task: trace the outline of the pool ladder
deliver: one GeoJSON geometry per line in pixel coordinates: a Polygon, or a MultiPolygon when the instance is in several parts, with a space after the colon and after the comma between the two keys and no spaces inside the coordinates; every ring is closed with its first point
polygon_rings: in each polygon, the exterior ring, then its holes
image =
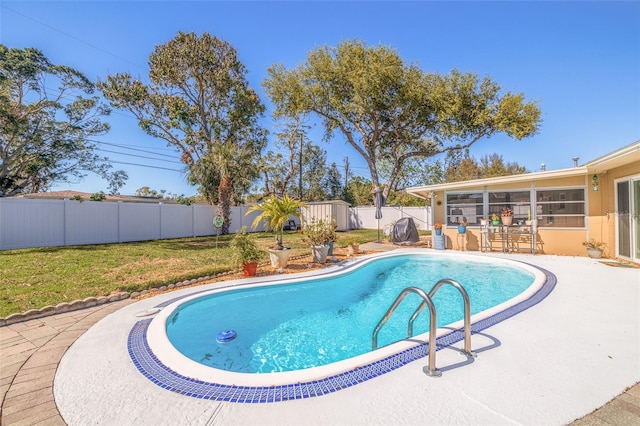
{"type": "Polygon", "coordinates": [[[436,368],[436,333],[437,329],[436,310],[432,300],[434,296],[441,286],[447,284],[451,285],[457,289],[461,293],[464,303],[464,350],[462,354],[473,357],[478,357],[471,349],[470,303],[468,294],[462,285],[451,279],[441,279],[432,288],[428,294],[423,290],[417,287],[408,287],[402,290],[375,328],[372,337],[372,350],[378,349],[377,341],[378,333],[394,312],[398,306],[409,293],[414,293],[421,297],[422,301],[409,320],[407,338],[413,337],[413,323],[425,307],[429,308],[430,315],[429,336],[429,357],[428,366],[423,368],[424,373],[432,377],[440,377],[442,372],[436,368]]]}

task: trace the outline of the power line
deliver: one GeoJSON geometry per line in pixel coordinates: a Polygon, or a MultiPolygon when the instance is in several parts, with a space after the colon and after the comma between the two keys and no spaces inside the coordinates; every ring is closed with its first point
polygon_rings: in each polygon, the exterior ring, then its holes
{"type": "Polygon", "coordinates": [[[96,150],[102,152],[106,152],[123,155],[131,157],[141,158],[156,161],[161,161],[176,164],[181,164],[180,162],[176,161],[167,160],[154,158],[150,157],[133,154],[120,152],[116,151],[108,150],[100,148],[96,148],[96,150]]]}
{"type": "Polygon", "coordinates": [[[108,163],[119,164],[130,165],[135,166],[151,168],[156,169],[172,171],[182,173],[186,172],[183,170],[172,169],[158,166],[152,166],[143,164],[126,162],[117,161],[113,160],[109,160],[108,163]]]}
{"type": "MultiPolygon", "coordinates": [[[[127,149],[150,154],[167,157],[175,159],[175,157],[171,155],[158,153],[128,146],[127,145],[117,144],[107,142],[91,139],[87,139],[88,141],[101,144],[118,147],[119,148],[127,149]]],[[[176,151],[169,148],[144,147],[145,148],[150,149],[167,150],[176,151]]]]}
{"type": "Polygon", "coordinates": [[[72,35],[52,26],[42,22],[36,19],[26,15],[6,6],[4,3],[0,3],[1,7],[7,10],[39,24],[52,30],[60,33],[70,38],[102,52],[106,54],[135,66],[141,69],[145,69],[145,68],[136,63],[112,53],[98,46],[92,44],[77,37],[72,35]]]}

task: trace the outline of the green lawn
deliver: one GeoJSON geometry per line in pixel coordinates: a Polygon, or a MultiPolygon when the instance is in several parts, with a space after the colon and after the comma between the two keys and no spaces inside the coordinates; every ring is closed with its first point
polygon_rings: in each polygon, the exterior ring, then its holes
{"type": "MultiPolygon", "coordinates": [[[[116,244],[41,248],[0,251],[0,317],[63,302],[68,302],[92,296],[100,296],[119,291],[133,292],[236,269],[230,262],[229,236],[208,237],[150,241],[116,244]]],[[[377,230],[358,230],[338,234],[338,245],[354,238],[360,243],[377,240],[377,230]]],[[[301,240],[301,234],[285,232],[284,245],[293,248],[293,256],[310,254],[309,248],[301,240]]],[[[269,259],[266,249],[273,244],[273,233],[256,233],[259,245],[265,249],[264,260],[269,259]]]]}

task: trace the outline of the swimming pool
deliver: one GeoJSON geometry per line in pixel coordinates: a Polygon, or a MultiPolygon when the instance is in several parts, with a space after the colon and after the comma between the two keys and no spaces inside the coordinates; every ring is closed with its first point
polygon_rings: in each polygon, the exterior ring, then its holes
{"type": "MultiPolygon", "coordinates": [[[[389,336],[384,343],[388,345],[375,351],[353,356],[347,359],[332,361],[325,365],[311,367],[293,371],[258,374],[227,371],[199,363],[190,359],[175,348],[167,336],[167,324],[183,314],[183,309],[193,305],[197,307],[196,299],[209,298],[213,300],[220,297],[215,295],[224,292],[235,297],[244,297],[249,288],[262,287],[284,288],[294,285],[301,288],[313,282],[321,281],[321,286],[327,286],[331,280],[345,276],[349,282],[347,286],[356,286],[354,277],[361,277],[359,270],[372,269],[367,274],[378,273],[381,268],[370,269],[370,265],[387,266],[389,261],[400,256],[425,256],[447,264],[451,259],[451,255],[422,251],[410,251],[402,250],[401,253],[394,252],[367,258],[350,261],[321,276],[291,279],[279,279],[244,287],[240,290],[230,294],[228,290],[218,290],[183,298],[168,305],[151,321],[142,326],[146,344],[154,359],[162,365],[180,376],[204,382],[232,386],[284,386],[288,384],[322,380],[329,377],[333,377],[393,358],[408,351],[415,354],[410,356],[421,357],[416,351],[424,350],[426,337],[421,334],[410,340],[403,340],[392,344],[389,336]],[[273,287],[274,282],[279,282],[278,286],[273,287]]],[[[511,307],[529,299],[541,289],[548,277],[544,272],[528,265],[503,259],[455,254],[455,258],[462,261],[464,265],[490,269],[500,267],[517,268],[532,279],[526,289],[505,302],[499,302],[497,306],[480,308],[472,295],[473,323],[477,323],[507,310],[511,307]]],[[[454,342],[460,340],[450,328],[462,328],[461,322],[454,319],[442,319],[446,323],[453,322],[448,328],[438,330],[439,344],[443,338],[454,342]]],[[[228,328],[221,324],[215,329],[208,328],[207,340],[215,342],[215,336],[219,328],[228,328]]],[[[423,286],[427,290],[441,277],[425,278],[423,286]]],[[[391,296],[392,300],[379,308],[386,310],[397,293],[394,289],[391,296]]],[[[368,336],[370,346],[371,331],[376,324],[371,325],[364,334],[368,336]]],[[[402,354],[403,360],[400,365],[412,361],[402,354]]],[[[268,304],[272,311],[281,310],[272,304],[268,304]]],[[[485,271],[475,275],[487,276],[492,274],[485,271]]],[[[401,327],[405,327],[405,331],[399,338],[406,336],[406,321],[401,327]]],[[[424,325],[418,332],[423,333],[426,329],[424,325]]],[[[367,299],[360,294],[360,302],[367,299]]],[[[299,316],[303,319],[314,314],[299,316]]],[[[462,312],[461,305],[456,311],[462,312]]],[[[382,267],[386,272],[389,268],[382,267]]],[[[240,336],[245,332],[239,331],[240,336]]]]}
{"type": "MultiPolygon", "coordinates": [[[[172,345],[191,360],[210,367],[241,373],[270,373],[292,371],[316,367],[340,361],[370,352],[372,348],[372,332],[398,294],[407,287],[416,286],[427,292],[440,278],[451,278],[461,283],[469,294],[472,314],[491,308],[520,294],[534,282],[535,274],[509,264],[496,264],[476,260],[404,254],[382,258],[340,275],[281,285],[232,290],[204,295],[179,305],[167,319],[166,330],[172,345]],[[213,338],[218,332],[223,332],[222,343],[213,338]],[[232,330],[228,337],[223,334],[232,330]]],[[[417,294],[409,294],[380,331],[377,341],[379,347],[407,338],[407,322],[421,301],[417,294]]],[[[455,288],[448,286],[439,290],[434,299],[439,327],[454,323],[463,319],[463,300],[455,288]]],[[[419,316],[413,329],[415,336],[429,331],[428,309],[419,316]]]]}

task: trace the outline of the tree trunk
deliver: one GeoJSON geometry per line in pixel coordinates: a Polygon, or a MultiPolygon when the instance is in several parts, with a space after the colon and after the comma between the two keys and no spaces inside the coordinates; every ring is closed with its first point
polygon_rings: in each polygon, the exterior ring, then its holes
{"type": "Polygon", "coordinates": [[[231,212],[230,208],[233,191],[230,181],[227,177],[222,177],[218,189],[219,212],[224,220],[223,225],[221,228],[221,234],[224,235],[229,233],[230,218],[231,212]]]}

